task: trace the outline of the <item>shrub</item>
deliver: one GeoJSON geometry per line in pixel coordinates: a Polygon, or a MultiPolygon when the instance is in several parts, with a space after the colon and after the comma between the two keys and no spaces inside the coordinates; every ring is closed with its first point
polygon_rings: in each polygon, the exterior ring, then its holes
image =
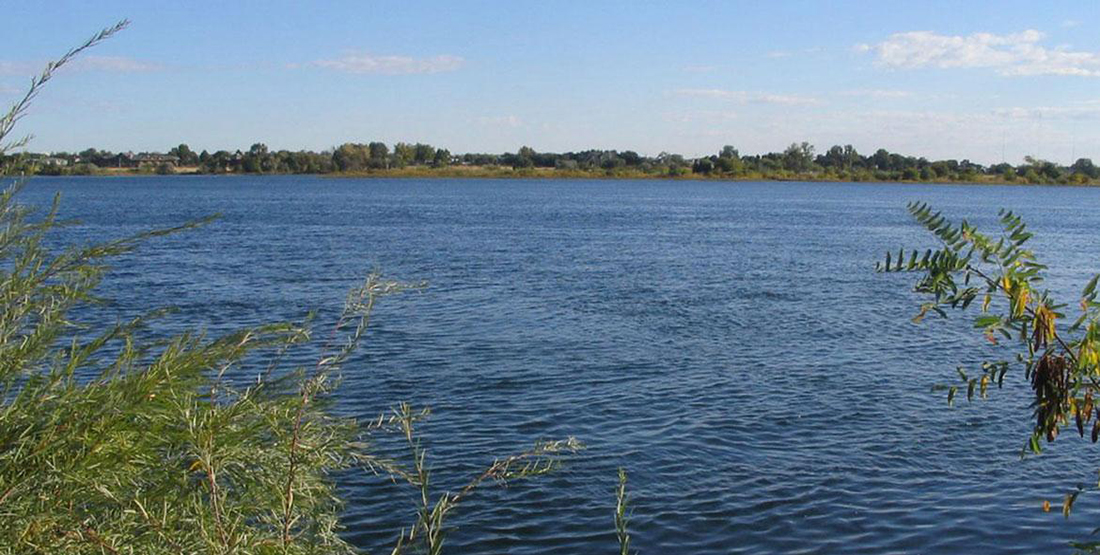
{"type": "MultiPolygon", "coordinates": [[[[57,205],[41,216],[15,200],[22,184],[16,181],[0,194],[0,386],[0,546],[12,553],[349,553],[355,550],[338,536],[341,501],[335,494],[333,472],[358,467],[409,483],[421,494],[415,518],[397,542],[393,554],[413,549],[435,554],[442,552],[446,519],[464,499],[483,483],[537,476],[553,470],[564,455],[581,447],[573,438],[536,444],[531,450],[495,461],[456,493],[434,491],[415,425],[429,413],[404,405],[365,424],[332,416],[326,410],[343,364],[360,343],[376,303],[384,296],[423,287],[370,276],[351,292],[314,365],[287,368],[284,355],[309,343],[314,333],[314,319],[257,326],[216,338],[193,332],[165,339],[150,331],[161,311],[113,325],[96,325],[96,291],[110,258],[132,251],[149,239],[205,225],[209,219],[100,244],[52,250],[45,246],[58,225],[57,205]],[[398,432],[408,444],[410,461],[383,459],[369,449],[372,433],[398,432]],[[82,325],[75,323],[74,310],[80,310],[82,325]]],[[[125,20],[51,63],[32,82],[27,94],[0,118],[0,154],[27,141],[3,142],[54,71],[83,51],[126,27],[125,20]]]]}

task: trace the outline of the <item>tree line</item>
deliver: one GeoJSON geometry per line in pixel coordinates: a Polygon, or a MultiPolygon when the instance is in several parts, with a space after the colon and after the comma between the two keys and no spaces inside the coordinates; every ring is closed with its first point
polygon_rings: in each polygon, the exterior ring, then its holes
{"type": "Polygon", "coordinates": [[[321,152],[272,150],[262,143],[253,144],[247,151],[195,151],[183,143],[163,153],[117,153],[91,148],[75,153],[18,153],[0,159],[0,163],[12,170],[41,175],[89,175],[114,170],[164,173],[239,174],[264,174],[395,173],[414,168],[425,170],[460,167],[513,171],[519,175],[576,174],[617,177],[703,177],[733,179],[952,182],[1012,182],[1038,184],[1082,184],[1100,180],[1100,168],[1088,158],[1081,158],[1068,166],[1028,156],[1021,164],[1002,163],[983,166],[966,159],[933,160],[890,152],[881,148],[869,155],[860,154],[852,145],[835,145],[820,153],[808,142],[794,143],[781,152],[745,156],[728,144],[712,155],[693,158],[664,152],[652,157],[629,151],[591,149],[565,153],[538,152],[526,145],[515,152],[452,154],[449,150],[422,143],[397,143],[391,147],[383,142],[347,143],[321,152]]]}

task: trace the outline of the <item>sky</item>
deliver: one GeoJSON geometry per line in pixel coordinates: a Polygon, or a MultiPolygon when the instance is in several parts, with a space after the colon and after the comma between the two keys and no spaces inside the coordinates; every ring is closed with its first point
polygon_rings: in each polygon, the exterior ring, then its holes
{"type": "Polygon", "coordinates": [[[40,67],[100,29],[128,17],[131,26],[56,75],[18,129],[34,135],[31,151],[76,151],[91,147],[116,151],[163,151],[184,142],[196,150],[244,150],[259,141],[273,149],[322,150],[347,142],[425,142],[457,152],[513,152],[525,144],[539,151],[618,149],[654,155],[664,151],[693,156],[712,154],[728,143],[746,154],[780,151],[793,142],[810,141],[820,152],[835,144],[851,144],[864,155],[878,148],[927,158],[1019,163],[1028,155],[1067,164],[1082,156],[1100,161],[1100,5],[1094,1],[997,2],[789,1],[503,1],[129,2],[102,0],[94,2],[7,3],[0,31],[0,101],[9,106],[40,67]]]}

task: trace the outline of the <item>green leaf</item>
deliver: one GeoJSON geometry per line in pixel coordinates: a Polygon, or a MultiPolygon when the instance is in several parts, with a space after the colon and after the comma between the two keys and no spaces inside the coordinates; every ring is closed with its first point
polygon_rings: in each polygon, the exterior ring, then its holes
{"type": "Polygon", "coordinates": [[[1081,490],[1079,490],[1067,495],[1063,503],[1063,516],[1068,519],[1073,506],[1081,490]]]}
{"type": "Polygon", "coordinates": [[[962,381],[965,382],[969,379],[967,375],[962,366],[958,366],[956,369],[962,381]]]}
{"type": "Polygon", "coordinates": [[[1033,434],[1030,439],[1029,443],[1030,449],[1032,453],[1037,454],[1041,453],[1042,448],[1037,436],[1033,434]]]}
{"type": "Polygon", "coordinates": [[[1001,317],[994,315],[983,315],[975,319],[974,324],[974,328],[988,328],[997,324],[1001,323],[1001,317]]]}

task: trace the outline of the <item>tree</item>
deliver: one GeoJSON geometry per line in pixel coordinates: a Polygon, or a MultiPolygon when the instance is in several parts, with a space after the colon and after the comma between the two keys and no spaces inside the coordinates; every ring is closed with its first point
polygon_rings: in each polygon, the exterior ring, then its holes
{"type": "Polygon", "coordinates": [[[793,143],[786,149],[782,155],[784,168],[791,171],[800,172],[807,172],[812,168],[813,160],[814,147],[807,142],[802,142],[801,144],[793,143]]]}
{"type": "Polygon", "coordinates": [[[1095,179],[1100,177],[1100,168],[1093,164],[1092,160],[1088,158],[1079,158],[1071,167],[1072,171],[1083,174],[1084,175],[1091,179],[1095,179]]]}
{"type": "Polygon", "coordinates": [[[198,156],[193,152],[187,144],[181,144],[169,151],[169,154],[177,156],[180,160],[180,165],[187,166],[197,165],[200,161],[198,156]]]}
{"type": "Polygon", "coordinates": [[[714,162],[709,158],[704,157],[696,160],[693,164],[692,169],[693,173],[704,174],[704,175],[709,174],[714,170],[715,166],[714,162]]]}
{"type": "Polygon", "coordinates": [[[890,169],[890,153],[884,149],[879,148],[871,157],[870,161],[873,167],[880,170],[886,170],[890,169]]]}
{"type": "Polygon", "coordinates": [[[452,156],[449,150],[440,148],[435,151],[432,163],[433,167],[444,167],[450,165],[451,163],[452,156]]]}
{"type": "Polygon", "coordinates": [[[413,158],[416,164],[421,165],[425,165],[430,163],[434,160],[435,150],[431,145],[421,143],[417,143],[413,148],[413,158]]]}
{"type": "Polygon", "coordinates": [[[332,158],[334,164],[339,171],[346,172],[351,172],[362,171],[368,168],[370,160],[368,152],[362,145],[350,143],[344,143],[337,148],[333,153],[332,158]]]}
{"type": "Polygon", "coordinates": [[[527,146],[523,146],[518,151],[514,158],[512,165],[514,169],[530,168],[534,166],[534,157],[537,153],[531,148],[527,146]]]}
{"type": "Polygon", "coordinates": [[[369,165],[373,168],[388,168],[388,147],[383,142],[372,142],[368,144],[369,165]]]}
{"type": "Polygon", "coordinates": [[[829,168],[841,168],[845,166],[844,148],[838,145],[834,145],[828,149],[824,155],[819,156],[817,162],[824,167],[829,168]]]}
{"type": "Polygon", "coordinates": [[[393,149],[395,165],[399,167],[403,167],[414,163],[415,159],[415,149],[413,146],[403,142],[399,142],[395,144],[393,149]]]}
{"type": "MultiPolygon", "coordinates": [[[[1003,209],[1000,213],[1001,229],[997,236],[986,235],[964,220],[956,225],[924,203],[912,203],[908,206],[911,216],[938,239],[941,247],[921,253],[898,251],[896,258],[889,253],[876,267],[879,272],[911,272],[919,275],[914,290],[926,298],[914,320],[918,322],[931,313],[946,318],[948,310],[964,311],[980,307],[973,323],[991,344],[1006,343],[1017,352],[1014,358],[987,360],[976,370],[958,368],[959,383],[937,387],[946,392],[948,405],[963,391],[968,401],[985,397],[995,388],[1000,389],[1008,371],[1021,368],[1032,389],[1032,430],[1024,442],[1023,453],[1037,454],[1069,428],[1096,443],[1100,437],[1100,309],[1099,273],[1084,286],[1079,303],[1062,304],[1041,288],[1046,268],[1026,245],[1032,235],[1019,215],[1003,209]],[[1069,323],[1062,311],[1079,304],[1075,320],[1069,323]]],[[[1062,510],[1068,516],[1081,490],[1080,486],[1066,495],[1062,510]]],[[[1081,544],[1096,549],[1100,544],[1081,544]]]]}

